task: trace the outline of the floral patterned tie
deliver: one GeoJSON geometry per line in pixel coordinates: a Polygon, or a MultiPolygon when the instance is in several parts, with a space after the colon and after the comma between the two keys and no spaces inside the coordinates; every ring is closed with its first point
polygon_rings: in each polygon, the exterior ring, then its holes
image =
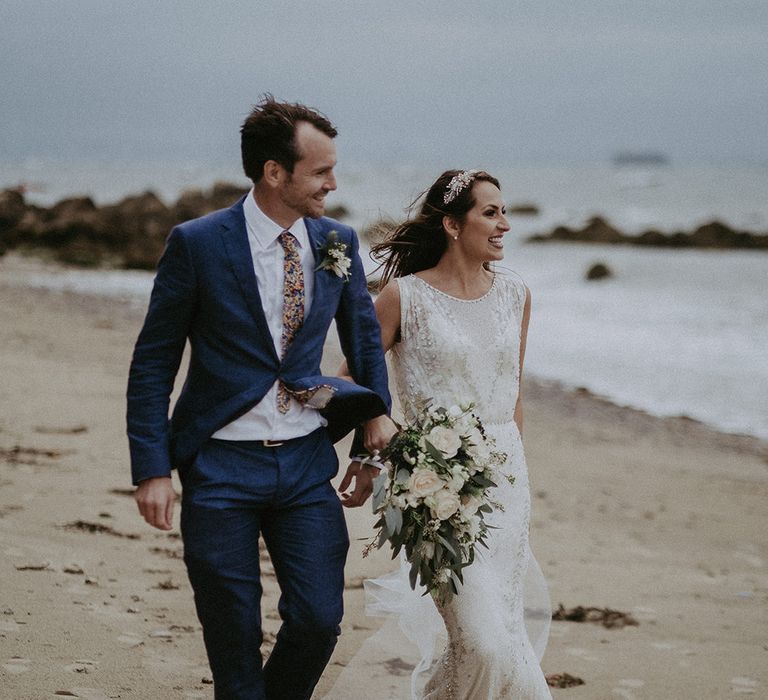
{"type": "MultiPolygon", "coordinates": [[[[293,340],[304,319],[304,282],[303,271],[299,254],[298,242],[292,233],[286,230],[280,234],[279,241],[284,251],[284,264],[283,303],[281,345],[281,357],[285,355],[288,347],[293,340]]],[[[290,395],[284,384],[280,382],[278,386],[277,399],[277,406],[280,413],[287,413],[290,405],[290,395]]]]}

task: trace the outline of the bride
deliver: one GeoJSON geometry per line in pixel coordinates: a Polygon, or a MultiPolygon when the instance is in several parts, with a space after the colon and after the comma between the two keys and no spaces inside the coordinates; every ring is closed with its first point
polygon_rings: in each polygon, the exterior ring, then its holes
{"type": "Polygon", "coordinates": [[[495,439],[497,449],[508,454],[502,473],[514,476],[514,484],[501,477],[492,498],[502,506],[485,517],[490,526],[487,549],[479,548],[474,563],[464,570],[464,584],[447,603],[436,602],[448,635],[447,648],[423,691],[424,700],[498,700],[502,698],[546,700],[552,697],[525,628],[523,594],[528,566],[534,567],[529,548],[530,491],[522,441],[523,416],[520,383],[531,303],[529,290],[519,277],[493,269],[490,264],[503,258],[503,236],[509,229],[497,179],[482,170],[448,171],[442,174],[427,191],[417,216],[400,225],[371,251],[374,257],[383,263],[382,288],[375,305],[382,331],[383,348],[390,351],[400,403],[407,420],[413,418],[416,407],[423,398],[443,406],[473,402],[487,432],[495,439]]]}

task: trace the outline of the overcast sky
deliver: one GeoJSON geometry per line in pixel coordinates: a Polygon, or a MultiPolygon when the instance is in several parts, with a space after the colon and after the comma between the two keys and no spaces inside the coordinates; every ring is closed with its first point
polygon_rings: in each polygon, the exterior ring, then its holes
{"type": "Polygon", "coordinates": [[[567,0],[491,0],[424,2],[402,0],[290,2],[286,0],[209,1],[119,0],[4,0],[0,6],[0,162],[30,157],[72,159],[237,159],[240,122],[261,93],[269,91],[279,98],[302,101],[325,112],[339,128],[339,155],[353,162],[422,163],[435,161],[556,163],[602,162],[619,150],[659,150],[678,163],[768,163],[768,0],[567,0]]]}

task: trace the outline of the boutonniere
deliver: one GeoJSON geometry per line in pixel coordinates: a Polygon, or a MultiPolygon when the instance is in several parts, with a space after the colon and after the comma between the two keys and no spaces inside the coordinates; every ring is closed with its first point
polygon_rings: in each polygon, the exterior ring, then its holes
{"type": "Polygon", "coordinates": [[[346,282],[349,277],[349,271],[351,264],[351,259],[346,255],[347,244],[339,241],[337,231],[333,230],[329,232],[325,245],[321,246],[319,250],[323,255],[322,259],[316,270],[328,270],[334,273],[338,277],[343,278],[346,282]]]}

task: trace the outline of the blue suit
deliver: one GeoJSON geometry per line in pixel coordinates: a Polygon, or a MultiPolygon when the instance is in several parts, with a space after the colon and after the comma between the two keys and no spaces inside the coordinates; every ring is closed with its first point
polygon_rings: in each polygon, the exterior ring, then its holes
{"type": "MultiPolygon", "coordinates": [[[[332,443],[369,418],[386,413],[391,405],[379,329],[367,287],[354,230],[328,218],[304,220],[318,266],[329,233],[335,230],[352,262],[348,281],[327,270],[316,270],[312,306],[283,358],[278,357],[260,301],[241,200],[232,207],[173,228],[158,269],[146,319],[135,348],[129,376],[127,421],[134,484],[178,469],[183,486],[182,525],[186,561],[214,677],[216,699],[309,698],[335,644],[342,612],[343,572],[348,540],[340,501],[329,482],[339,469],[332,443]],[[229,442],[211,439],[212,434],[256,405],[278,378],[290,389],[314,391],[319,386],[330,387],[334,395],[321,410],[329,426],[274,448],[255,442],[229,442]],[[279,608],[283,624],[268,663],[261,669],[260,581],[258,539],[261,534],[269,549],[281,591],[279,608]],[[328,328],[334,320],[354,384],[320,374],[320,362],[328,328]],[[191,347],[189,370],[169,422],[170,396],[187,339],[191,347]]],[[[359,430],[353,451],[361,446],[359,430]]]]}

